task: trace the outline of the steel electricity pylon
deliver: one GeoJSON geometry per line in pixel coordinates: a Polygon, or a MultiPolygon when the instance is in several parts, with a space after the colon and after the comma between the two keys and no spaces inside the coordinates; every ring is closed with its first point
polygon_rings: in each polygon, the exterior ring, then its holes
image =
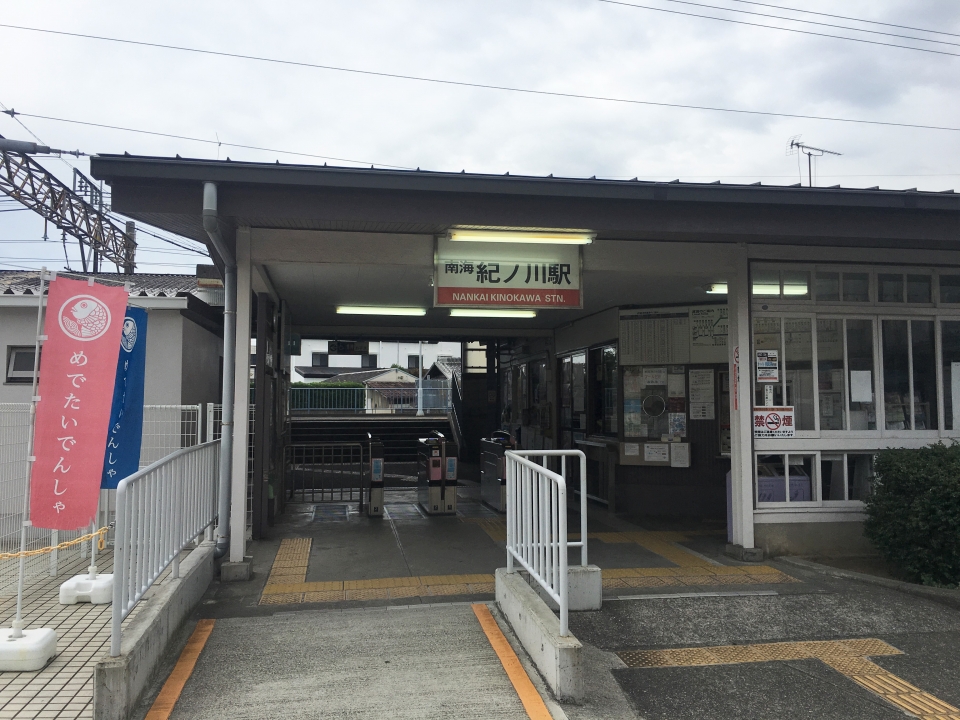
{"type": "MultiPolygon", "coordinates": [[[[134,273],[136,244],[134,231],[127,232],[112,221],[103,211],[102,206],[96,207],[63,183],[31,157],[29,153],[76,154],[81,153],[55,150],[37,144],[6,139],[0,136],[0,191],[42,216],[47,221],[79,241],[84,272],[99,272],[102,260],[112,262],[129,274],[134,273]]],[[[84,176],[75,170],[74,184],[78,173],[82,179],[78,188],[82,193],[86,186],[93,191],[90,197],[96,201],[100,191],[84,176]]]]}

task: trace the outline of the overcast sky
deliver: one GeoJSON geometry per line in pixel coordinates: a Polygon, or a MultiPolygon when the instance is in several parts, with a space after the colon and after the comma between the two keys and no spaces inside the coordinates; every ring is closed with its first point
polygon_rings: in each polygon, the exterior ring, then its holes
{"type": "MultiPolygon", "coordinates": [[[[777,118],[523,94],[271,64],[0,28],[5,61],[0,83],[0,103],[21,112],[207,139],[203,143],[24,117],[21,122],[50,146],[83,151],[288,162],[323,163],[322,159],[215,145],[219,141],[388,165],[435,170],[711,182],[790,184],[807,180],[806,165],[785,152],[790,137],[843,154],[820,160],[814,180],[821,185],[942,190],[960,185],[960,133],[788,118],[777,118]]],[[[0,22],[389,73],[615,98],[930,125],[960,126],[960,57],[833,39],[586,0],[320,0],[309,2],[87,2],[2,0],[0,22]]],[[[938,40],[940,44],[708,9],[666,0],[628,0],[645,6],[960,53],[960,4],[954,0],[766,0],[767,6],[733,0],[696,0],[703,4],[938,40]],[[940,35],[780,10],[770,6],[789,7],[948,33],[940,35]]],[[[59,232],[44,245],[42,218],[25,211],[0,213],[0,267],[64,267],[59,232]]],[[[140,234],[139,272],[189,272],[201,258],[140,234]]],[[[0,114],[0,135],[30,141],[29,132],[9,117],[0,114]]],[[[69,183],[72,163],[86,173],[88,161],[41,160],[69,183]]],[[[72,267],[79,268],[76,242],[67,238],[72,267]]],[[[0,211],[18,207],[0,200],[0,211]]]]}

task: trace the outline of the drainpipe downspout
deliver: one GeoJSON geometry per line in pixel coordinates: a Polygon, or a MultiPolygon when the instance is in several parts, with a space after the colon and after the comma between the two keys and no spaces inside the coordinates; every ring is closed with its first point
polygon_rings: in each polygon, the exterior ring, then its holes
{"type": "Polygon", "coordinates": [[[203,190],[203,226],[225,266],[224,275],[224,324],[221,443],[220,452],[218,505],[218,523],[216,531],[216,545],[214,558],[222,558],[229,551],[232,460],[234,433],[234,407],[236,336],[236,310],[237,306],[236,285],[237,272],[236,259],[226,246],[219,229],[217,203],[217,185],[211,182],[205,182],[203,190]]]}

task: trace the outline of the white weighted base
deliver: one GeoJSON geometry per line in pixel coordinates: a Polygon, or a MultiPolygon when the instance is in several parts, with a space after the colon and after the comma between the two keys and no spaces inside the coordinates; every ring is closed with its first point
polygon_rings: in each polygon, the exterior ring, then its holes
{"type": "Polygon", "coordinates": [[[44,668],[56,654],[57,636],[53,629],[45,628],[39,628],[23,630],[23,637],[14,639],[10,637],[14,631],[10,628],[3,628],[0,632],[0,671],[9,672],[16,672],[35,671],[44,668]]]}
{"type": "Polygon", "coordinates": [[[88,573],[70,578],[60,586],[59,595],[60,604],[72,605],[81,602],[88,602],[92,604],[109,604],[112,600],[113,574],[97,574],[95,578],[91,579],[88,573]]]}

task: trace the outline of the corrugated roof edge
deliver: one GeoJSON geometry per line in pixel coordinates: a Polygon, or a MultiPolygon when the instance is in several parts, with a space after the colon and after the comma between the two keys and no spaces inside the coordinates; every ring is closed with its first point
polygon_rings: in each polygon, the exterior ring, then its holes
{"type": "Polygon", "coordinates": [[[254,185],[287,185],[337,187],[386,190],[521,195],[555,195],[573,197],[643,200],[868,206],[960,211],[960,195],[947,191],[892,190],[741,184],[666,182],[631,180],[615,180],[473,173],[246,162],[128,155],[96,155],[91,158],[91,175],[112,184],[117,181],[221,182],[254,185]]]}

